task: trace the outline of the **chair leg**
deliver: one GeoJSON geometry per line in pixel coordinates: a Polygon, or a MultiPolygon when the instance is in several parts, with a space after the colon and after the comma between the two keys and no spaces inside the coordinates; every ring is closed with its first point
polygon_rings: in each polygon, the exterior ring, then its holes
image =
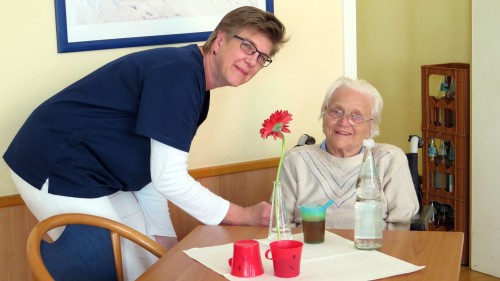
{"type": "Polygon", "coordinates": [[[122,256],[121,249],[120,236],[118,233],[111,231],[111,237],[112,243],[115,262],[115,264],[117,276],[118,281],[122,281],[124,280],[123,271],[122,256]]]}

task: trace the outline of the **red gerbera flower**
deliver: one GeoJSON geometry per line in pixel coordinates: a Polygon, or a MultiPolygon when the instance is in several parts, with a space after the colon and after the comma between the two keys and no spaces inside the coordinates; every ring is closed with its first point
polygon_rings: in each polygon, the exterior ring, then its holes
{"type": "Polygon", "coordinates": [[[286,110],[277,110],[276,112],[272,113],[269,119],[265,119],[260,130],[261,137],[265,140],[268,136],[272,135],[275,140],[278,138],[282,139],[282,144],[280,160],[277,173],[276,182],[280,181],[280,174],[281,166],[283,159],[285,147],[285,138],[284,133],[290,133],[290,130],[288,128],[288,124],[292,119],[292,115],[286,110]]]}
{"type": "Polygon", "coordinates": [[[268,136],[272,135],[275,140],[278,138],[282,138],[283,133],[290,133],[290,130],[288,128],[288,123],[292,120],[292,115],[286,110],[277,110],[275,113],[271,114],[270,118],[265,120],[264,121],[260,130],[261,137],[265,140],[268,136]]]}
{"type": "MultiPolygon", "coordinates": [[[[286,110],[277,110],[275,113],[271,114],[270,118],[265,120],[264,121],[260,130],[261,137],[265,140],[268,136],[272,135],[274,139],[281,138],[282,140],[280,160],[278,166],[276,178],[275,183],[280,183],[280,174],[284,155],[285,147],[285,137],[284,133],[290,133],[290,130],[288,128],[288,124],[292,119],[292,115],[286,110]]],[[[281,231],[279,210],[278,201],[278,188],[279,184],[275,184],[274,187],[273,197],[274,214],[274,218],[271,219],[270,229],[272,226],[274,220],[277,231],[278,240],[281,240],[281,231]]]]}

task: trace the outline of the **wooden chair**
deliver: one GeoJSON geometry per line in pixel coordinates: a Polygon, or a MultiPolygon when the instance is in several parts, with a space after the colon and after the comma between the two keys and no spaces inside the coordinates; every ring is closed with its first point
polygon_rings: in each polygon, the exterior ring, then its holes
{"type": "Polygon", "coordinates": [[[27,241],[27,248],[28,260],[36,280],[118,280],[123,281],[123,270],[120,237],[126,238],[142,247],[159,258],[168,251],[145,235],[123,224],[104,218],[91,215],[74,214],[63,214],[54,216],[40,222],[32,229],[27,241]],[[66,226],[60,237],[54,242],[48,242],[42,239],[48,231],[60,226],[66,226]]]}

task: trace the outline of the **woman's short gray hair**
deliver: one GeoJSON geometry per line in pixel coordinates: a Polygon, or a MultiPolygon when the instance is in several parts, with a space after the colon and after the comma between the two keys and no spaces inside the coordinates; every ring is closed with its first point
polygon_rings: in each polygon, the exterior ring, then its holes
{"type": "Polygon", "coordinates": [[[361,93],[369,97],[372,101],[371,116],[370,118],[373,119],[370,123],[371,127],[370,134],[370,138],[374,138],[375,136],[379,135],[380,131],[381,115],[383,107],[383,99],[378,90],[368,82],[365,80],[352,79],[347,77],[340,77],[330,85],[326,92],[321,108],[320,119],[324,117],[328,110],[328,106],[333,98],[334,98],[339,88],[347,88],[352,89],[361,93]]]}
{"type": "Polygon", "coordinates": [[[273,46],[269,55],[273,57],[290,38],[285,38],[286,27],[283,24],[274,14],[252,6],[242,6],[231,11],[223,17],[202,47],[204,53],[209,53],[216,39],[219,32],[225,32],[227,35],[226,40],[230,39],[240,31],[244,29],[257,31],[265,36],[272,42],[273,46]]]}

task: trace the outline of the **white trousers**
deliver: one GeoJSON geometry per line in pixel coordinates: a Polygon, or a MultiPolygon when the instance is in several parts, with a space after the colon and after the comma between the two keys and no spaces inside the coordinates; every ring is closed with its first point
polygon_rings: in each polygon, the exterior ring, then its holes
{"type": "MultiPolygon", "coordinates": [[[[91,199],[60,196],[48,193],[49,183],[48,179],[40,190],[26,182],[11,170],[11,175],[18,190],[26,205],[39,221],[58,214],[67,213],[81,213],[94,215],[107,218],[124,224],[136,230],[149,236],[153,239],[152,235],[157,235],[175,237],[175,233],[170,218],[166,199],[153,188],[151,184],[147,186],[138,192],[117,192],[109,196],[91,199]]],[[[135,280],[158,259],[154,255],[126,239],[122,239],[122,250],[125,280],[135,280]]],[[[50,237],[55,240],[62,234],[63,227],[49,232],[50,237]]]]}

